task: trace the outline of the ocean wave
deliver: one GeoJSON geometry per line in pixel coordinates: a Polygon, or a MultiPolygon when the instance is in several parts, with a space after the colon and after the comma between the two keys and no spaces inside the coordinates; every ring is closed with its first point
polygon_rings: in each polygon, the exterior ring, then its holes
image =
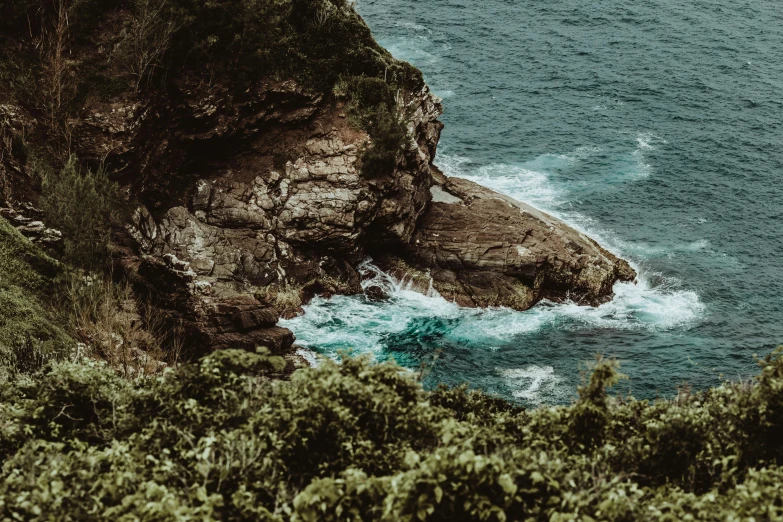
{"type": "MultiPolygon", "coordinates": [[[[530,205],[559,219],[578,231],[595,240],[605,248],[617,256],[645,258],[648,253],[646,245],[632,243],[618,236],[614,231],[605,229],[591,217],[573,209],[573,202],[582,188],[560,177],[556,173],[574,164],[602,152],[601,147],[585,146],[565,154],[547,154],[539,156],[530,161],[516,165],[501,163],[475,167],[469,158],[456,155],[437,155],[436,164],[446,175],[464,178],[530,205]]],[[[638,179],[647,175],[640,165],[629,167],[630,176],[621,173],[623,179],[638,179]]],[[[641,134],[640,139],[650,147],[666,141],[651,134],[641,134]]],[[[669,250],[700,250],[702,243],[684,246],[678,245],[672,246],[669,250]]]]}
{"type": "Polygon", "coordinates": [[[432,40],[423,34],[415,33],[405,37],[396,37],[378,42],[389,51],[396,59],[408,62],[414,64],[418,67],[430,67],[440,60],[440,56],[434,53],[432,40]]]}
{"type": "MultiPolygon", "coordinates": [[[[441,296],[432,286],[423,292],[405,280],[397,280],[368,261],[358,267],[364,277],[363,287],[378,286],[388,298],[376,303],[363,296],[336,296],[330,299],[316,298],[306,307],[303,315],[281,323],[294,331],[301,345],[316,348],[323,353],[333,354],[340,349],[351,349],[378,354],[390,348],[390,335],[415,336],[429,318],[449,320],[448,331],[440,332],[444,341],[476,347],[499,346],[551,327],[574,329],[595,328],[623,330],[663,330],[686,327],[698,321],[705,314],[705,307],[695,292],[682,288],[679,281],[646,272],[633,258],[631,263],[639,275],[636,283],[616,283],[612,300],[597,307],[581,306],[571,302],[558,303],[544,302],[523,313],[503,308],[479,310],[459,307],[441,296]]],[[[600,152],[598,147],[581,147],[568,154],[541,156],[523,166],[504,164],[477,166],[468,158],[455,155],[439,155],[437,163],[446,175],[463,177],[546,211],[596,240],[617,255],[627,257],[629,253],[642,259],[674,250],[697,251],[708,246],[707,241],[697,241],[679,246],[653,246],[628,242],[601,228],[592,218],[570,210],[566,203],[569,198],[568,189],[558,185],[543,167],[551,168],[582,160],[600,152]]],[[[659,138],[644,135],[640,139],[650,146],[659,138]]]]}
{"type": "Polygon", "coordinates": [[[624,246],[623,240],[616,238],[612,232],[600,229],[591,217],[571,210],[569,202],[572,198],[567,183],[554,183],[551,174],[557,167],[583,159],[600,151],[598,147],[581,147],[572,153],[559,155],[546,154],[522,165],[498,164],[474,167],[470,159],[460,156],[439,154],[435,162],[445,175],[464,178],[525,203],[545,212],[563,221],[576,230],[594,239],[611,252],[618,256],[622,255],[620,246],[624,246]]]}
{"type": "Polygon", "coordinates": [[[635,139],[637,147],[631,154],[636,163],[636,168],[634,174],[640,178],[645,178],[650,176],[653,172],[653,168],[646,158],[646,154],[657,149],[660,144],[666,144],[667,142],[664,138],[648,132],[641,132],[636,134],[635,139]]]}
{"type": "Polygon", "coordinates": [[[675,282],[654,286],[644,276],[636,283],[616,283],[614,299],[597,307],[582,306],[572,302],[556,303],[545,301],[525,312],[502,308],[477,309],[461,307],[443,298],[432,288],[424,294],[414,290],[409,282],[397,280],[368,261],[362,264],[362,270],[372,275],[364,284],[381,286],[389,299],[374,302],[364,296],[335,296],[328,299],[317,297],[304,307],[305,313],[289,320],[281,320],[281,325],[293,330],[300,345],[331,356],[344,349],[379,355],[386,349],[394,349],[388,342],[390,335],[405,333],[414,336],[423,329],[427,320],[437,319],[449,327],[438,332],[443,340],[475,347],[489,347],[516,341],[549,327],[573,329],[604,328],[623,330],[666,330],[691,324],[701,318],[705,309],[695,292],[678,289],[675,282]]]}
{"type": "Polygon", "coordinates": [[[562,380],[555,372],[552,366],[543,366],[531,365],[524,368],[498,370],[499,375],[503,378],[513,397],[518,399],[522,399],[533,405],[538,405],[545,401],[549,402],[556,396],[562,395],[562,391],[557,387],[562,380]]]}
{"type": "MultiPolygon", "coordinates": [[[[601,227],[593,218],[573,211],[569,182],[558,175],[560,171],[601,152],[599,147],[581,147],[569,153],[543,155],[521,165],[504,164],[476,165],[467,157],[439,154],[437,164],[446,175],[465,178],[525,202],[553,215],[598,242],[617,255],[628,258],[639,275],[636,283],[616,283],[613,300],[596,307],[582,306],[572,302],[556,303],[545,301],[524,312],[503,308],[478,309],[461,307],[441,296],[431,285],[426,290],[385,273],[369,260],[358,267],[364,277],[363,287],[378,286],[388,298],[381,300],[372,300],[363,295],[316,298],[304,308],[304,314],[280,323],[295,332],[297,344],[334,358],[340,350],[368,353],[379,359],[395,356],[404,365],[414,368],[434,349],[499,350],[535,341],[535,337],[550,330],[666,331],[691,327],[703,319],[707,310],[696,292],[684,288],[680,281],[644,269],[644,260],[673,251],[699,251],[710,246],[705,239],[681,245],[659,245],[634,244],[601,227]]],[[[549,365],[497,369],[511,397],[533,404],[563,401],[560,389],[569,389],[549,365]]],[[[659,142],[643,136],[644,146],[653,147],[659,142]]]]}
{"type": "Polygon", "coordinates": [[[463,178],[519,200],[546,211],[551,211],[562,204],[565,192],[556,188],[549,178],[549,174],[541,170],[534,170],[515,165],[505,164],[496,164],[471,168],[472,163],[469,159],[461,156],[438,155],[436,159],[437,166],[448,176],[454,176],[463,178]]]}
{"type": "Polygon", "coordinates": [[[296,350],[295,354],[301,357],[312,367],[317,367],[319,363],[318,360],[318,353],[309,349],[300,347],[296,350]]]}

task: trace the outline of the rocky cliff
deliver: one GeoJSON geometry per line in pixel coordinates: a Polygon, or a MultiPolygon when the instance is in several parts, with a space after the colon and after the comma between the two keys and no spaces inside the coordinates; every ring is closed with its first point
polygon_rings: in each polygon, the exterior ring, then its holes
{"type": "MultiPolygon", "coordinates": [[[[437,120],[442,107],[426,88],[405,95],[409,141],[393,171],[372,178],[361,173],[360,156],[371,138],[350,123],[344,106],[305,93],[292,82],[262,86],[248,107],[238,110],[211,91],[187,100],[176,110],[188,113],[175,119],[164,113],[156,117],[169,121],[161,150],[152,159],[169,165],[173,154],[193,170],[174,182],[164,172],[153,172],[138,189],[148,204],[139,206],[128,224],[120,264],[155,293],[166,284],[173,287],[161,293],[179,320],[185,320],[202,338],[199,344],[211,348],[265,344],[277,352],[287,351],[294,339],[288,331],[274,327],[277,313],[294,314],[303,302],[316,293],[360,293],[360,277],[354,268],[371,247],[408,245],[430,200],[430,168],[441,125],[437,120]]],[[[131,130],[127,140],[132,143],[147,124],[158,128],[157,122],[118,121],[114,126],[131,130]]],[[[110,128],[91,118],[92,146],[111,136],[110,128]]]]}
{"type": "Polygon", "coordinates": [[[636,277],[633,269],[625,262],[604,249],[593,240],[553,217],[530,206],[464,179],[445,177],[433,167],[433,184],[430,188],[432,198],[410,242],[397,253],[381,253],[382,264],[399,277],[412,276],[422,288],[433,287],[445,297],[464,306],[504,306],[524,311],[543,299],[555,301],[570,300],[580,304],[596,306],[611,299],[613,284],[618,281],[631,281],[636,277]]]}
{"type": "MultiPolygon", "coordinates": [[[[250,81],[233,76],[208,80],[191,66],[182,65],[155,79],[157,87],[90,96],[67,119],[67,150],[88,163],[106,165],[135,207],[131,217],[113,231],[113,262],[140,290],[152,295],[161,314],[181,327],[196,354],[220,348],[267,346],[275,353],[289,353],[294,342],[294,334],[276,325],[280,314],[293,314],[314,294],[361,293],[357,264],[369,254],[398,275],[419,278],[426,287],[431,282],[444,296],[466,306],[509,306],[523,311],[544,298],[596,305],[611,298],[613,283],[636,277],[628,264],[558,220],[531,207],[464,180],[444,177],[433,165],[440,132],[441,103],[420,80],[392,82],[388,71],[411,71],[376,46],[368,35],[362,43],[373,57],[359,74],[351,68],[354,84],[369,78],[394,96],[379,97],[383,111],[363,112],[350,88],[339,89],[339,82],[329,89],[315,88],[296,74],[261,75],[250,81]],[[385,136],[373,130],[388,108],[393,112],[392,124],[403,128],[401,147],[392,150],[390,165],[369,171],[367,151],[382,147],[385,136]]],[[[9,207],[36,198],[35,178],[24,156],[14,152],[14,143],[45,134],[46,115],[9,89],[0,101],[4,150],[0,167],[9,207]]],[[[95,44],[108,46],[115,31],[133,15],[120,9],[92,29],[92,46],[82,46],[81,63],[92,63],[95,44]]],[[[363,30],[367,28],[350,7],[337,2],[326,17],[341,17],[363,30]]],[[[22,34],[14,41],[21,47],[27,45],[22,34]]],[[[297,27],[296,14],[287,13],[297,27]]]]}

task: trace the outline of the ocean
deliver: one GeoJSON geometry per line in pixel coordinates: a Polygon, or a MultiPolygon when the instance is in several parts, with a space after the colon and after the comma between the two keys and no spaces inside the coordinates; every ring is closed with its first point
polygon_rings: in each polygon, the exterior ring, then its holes
{"type": "Polygon", "coordinates": [[[366,262],[362,269],[390,290],[389,302],[372,302],[361,296],[316,298],[299,317],[284,322],[297,336],[298,344],[330,357],[342,350],[372,354],[378,361],[391,358],[420,375],[426,386],[464,384],[529,406],[571,402],[589,364],[599,354],[616,358],[627,376],[615,391],[641,398],[672,397],[681,385],[699,389],[757,374],[754,355],[761,358],[783,342],[783,4],[773,0],[735,1],[614,0],[541,2],[502,0],[359,0],[357,8],[383,47],[420,68],[434,93],[443,98],[445,127],[435,163],[448,175],[464,177],[538,207],[583,231],[615,253],[629,260],[639,273],[638,284],[616,284],[614,301],[595,308],[544,302],[528,311],[463,309],[435,294],[418,294],[366,262]]]}

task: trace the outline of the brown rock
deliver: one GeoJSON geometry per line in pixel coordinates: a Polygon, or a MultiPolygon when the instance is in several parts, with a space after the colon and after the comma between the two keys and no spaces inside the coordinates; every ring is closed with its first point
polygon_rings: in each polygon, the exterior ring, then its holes
{"type": "MultiPolygon", "coordinates": [[[[524,310],[542,298],[597,304],[610,298],[614,281],[634,279],[632,268],[586,237],[548,215],[466,181],[443,178],[432,165],[443,125],[438,120],[443,106],[427,87],[396,94],[410,136],[392,171],[369,177],[362,174],[362,150],[371,143],[368,134],[354,127],[342,102],[306,89],[293,81],[261,80],[240,89],[225,77],[206,82],[196,74],[171,72],[164,88],[107,97],[91,95],[70,124],[72,150],[81,160],[112,172],[131,200],[141,203],[124,230],[115,230],[113,247],[117,265],[158,303],[159,312],[173,325],[181,326],[195,356],[219,348],[268,346],[275,354],[292,351],[293,333],[276,325],[279,313],[298,309],[311,295],[362,292],[356,267],[370,252],[383,254],[389,266],[426,291],[431,282],[444,295],[470,307],[504,305],[524,310]]],[[[47,134],[22,105],[5,103],[5,92],[0,95],[0,197],[36,192],[29,180],[37,179],[11,151],[14,139],[47,134]]],[[[17,225],[43,241],[56,242],[56,234],[30,218],[17,225]]],[[[382,291],[368,288],[367,295],[382,299],[382,291]]]]}
{"type": "Polygon", "coordinates": [[[506,306],[525,311],[543,298],[556,301],[571,300],[580,304],[598,305],[611,299],[615,281],[633,281],[635,273],[628,263],[600,247],[595,241],[553,217],[530,206],[463,179],[440,177],[440,183],[432,187],[433,202],[423,217],[403,257],[412,267],[429,271],[435,288],[445,297],[467,306],[506,306]]]}

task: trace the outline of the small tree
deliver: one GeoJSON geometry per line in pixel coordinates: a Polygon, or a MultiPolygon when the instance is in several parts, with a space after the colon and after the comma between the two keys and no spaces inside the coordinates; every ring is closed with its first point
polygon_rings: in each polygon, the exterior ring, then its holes
{"type": "Polygon", "coordinates": [[[149,81],[151,75],[155,69],[162,66],[163,57],[168,49],[173,35],[179,27],[170,13],[170,7],[166,0],[135,0],[134,4],[135,10],[134,16],[124,33],[124,39],[119,45],[119,53],[120,59],[128,72],[134,77],[136,92],[140,91],[145,81],[149,81]]]}
{"type": "Polygon", "coordinates": [[[38,103],[44,114],[53,137],[58,141],[56,149],[65,157],[70,153],[72,126],[69,112],[71,103],[76,96],[77,84],[76,73],[73,60],[70,56],[71,30],[71,18],[75,11],[84,0],[52,0],[50,4],[44,2],[39,6],[40,26],[39,36],[35,40],[36,47],[40,50],[41,70],[37,89],[38,103]]]}
{"type": "Polygon", "coordinates": [[[88,268],[94,268],[106,259],[111,222],[116,219],[126,206],[120,197],[115,183],[111,182],[102,168],[95,171],[80,168],[76,156],[71,156],[59,174],[48,173],[42,181],[42,192],[41,205],[49,225],[58,228],[63,234],[66,260],[77,266],[88,268]]]}

